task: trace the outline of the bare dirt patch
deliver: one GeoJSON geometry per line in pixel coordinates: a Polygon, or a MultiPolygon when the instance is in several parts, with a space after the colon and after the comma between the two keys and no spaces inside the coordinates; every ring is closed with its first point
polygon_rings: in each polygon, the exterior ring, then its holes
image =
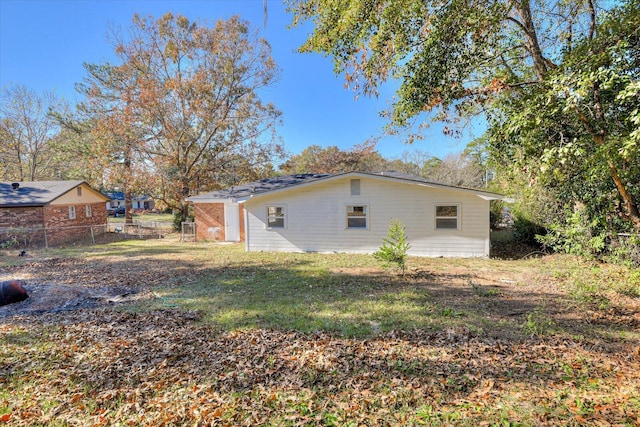
{"type": "Polygon", "coordinates": [[[104,306],[114,306],[120,304],[133,302],[152,297],[149,292],[136,289],[128,289],[108,287],[91,287],[50,284],[26,284],[25,288],[29,294],[29,298],[21,302],[10,304],[0,307],[0,318],[18,315],[41,314],[75,310],[96,308],[104,306]]]}
{"type": "Polygon", "coordinates": [[[114,256],[90,258],[49,258],[36,256],[29,259],[23,264],[11,266],[0,266],[0,280],[22,280],[29,295],[28,299],[19,303],[11,304],[0,307],[0,318],[24,314],[39,314],[62,311],[109,306],[137,301],[146,298],[154,298],[151,289],[157,284],[171,276],[169,268],[159,268],[159,264],[153,262],[145,263],[132,258],[114,256]]]}

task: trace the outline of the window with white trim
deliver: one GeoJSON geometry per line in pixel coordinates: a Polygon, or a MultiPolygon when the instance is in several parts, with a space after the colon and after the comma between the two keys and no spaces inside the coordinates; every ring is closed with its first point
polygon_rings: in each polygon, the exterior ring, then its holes
{"type": "Polygon", "coordinates": [[[88,218],[92,217],[92,209],[91,205],[86,205],[85,208],[85,214],[86,218],[88,218]]]}
{"type": "Polygon", "coordinates": [[[347,228],[350,229],[354,228],[357,229],[364,229],[368,228],[368,205],[346,205],[346,216],[347,228]]]}
{"type": "Polygon", "coordinates": [[[284,228],[286,219],[285,214],[285,206],[267,206],[267,228],[284,228]]]}
{"type": "Polygon", "coordinates": [[[69,206],[69,219],[76,219],[76,211],[75,206],[69,206]]]}
{"type": "Polygon", "coordinates": [[[459,229],[459,217],[460,209],[459,205],[435,205],[435,229],[451,230],[455,230],[459,229]]]}

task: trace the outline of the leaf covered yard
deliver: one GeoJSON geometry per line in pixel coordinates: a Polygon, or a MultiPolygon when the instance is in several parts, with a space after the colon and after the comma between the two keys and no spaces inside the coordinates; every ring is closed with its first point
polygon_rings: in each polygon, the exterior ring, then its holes
{"type": "Polygon", "coordinates": [[[351,425],[356,426],[427,425],[636,425],[640,420],[639,276],[637,271],[561,257],[517,261],[479,260],[409,259],[405,276],[378,267],[373,257],[342,255],[296,254],[245,254],[239,246],[138,241],[33,254],[30,259],[9,262],[0,268],[2,278],[19,276],[28,283],[57,283],[63,286],[128,288],[141,298],[89,309],[0,312],[0,425],[351,425]]]}

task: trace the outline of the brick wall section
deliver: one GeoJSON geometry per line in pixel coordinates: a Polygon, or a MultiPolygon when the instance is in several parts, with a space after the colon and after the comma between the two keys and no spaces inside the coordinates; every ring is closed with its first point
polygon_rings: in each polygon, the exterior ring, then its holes
{"type": "Polygon", "coordinates": [[[32,229],[42,228],[43,222],[43,207],[15,207],[13,208],[0,208],[0,243],[16,239],[22,244],[29,247],[31,244],[40,245],[44,245],[44,231],[35,231],[32,229]]]}
{"type": "Polygon", "coordinates": [[[47,231],[47,241],[48,245],[53,246],[64,243],[85,238],[90,238],[91,232],[88,226],[93,225],[103,225],[107,223],[106,203],[95,203],[90,204],[92,213],[91,217],[86,217],[86,204],[74,205],[76,209],[76,219],[69,219],[69,205],[49,205],[44,207],[44,220],[47,231]]]}
{"type": "Polygon", "coordinates": [[[216,240],[225,241],[224,212],[224,203],[198,203],[194,205],[194,212],[196,232],[196,240],[202,241],[211,240],[216,240]],[[214,233],[213,229],[218,228],[217,232],[214,233]]]}
{"type": "MultiPolygon", "coordinates": [[[[226,241],[225,231],[224,208],[224,203],[198,203],[194,205],[194,210],[196,233],[196,240],[202,241],[211,240],[226,241]],[[213,232],[216,227],[218,232],[213,232]]],[[[244,210],[243,205],[239,205],[240,236],[240,241],[244,241],[245,237],[244,210]]]]}
{"type": "Polygon", "coordinates": [[[35,227],[42,226],[43,222],[43,207],[15,207],[13,208],[0,208],[0,229],[4,228],[25,227],[35,227]]]}

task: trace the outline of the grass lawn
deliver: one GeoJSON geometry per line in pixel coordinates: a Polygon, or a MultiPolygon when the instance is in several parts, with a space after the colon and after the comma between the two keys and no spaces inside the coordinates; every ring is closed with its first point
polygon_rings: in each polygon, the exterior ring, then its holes
{"type": "MultiPolygon", "coordinates": [[[[172,214],[160,213],[145,213],[141,214],[133,214],[133,221],[153,222],[166,223],[173,223],[174,217],[172,214]]],[[[122,216],[117,217],[109,216],[108,218],[108,222],[112,222],[119,223],[124,222],[125,218],[122,216]]]]}
{"type": "Polygon", "coordinates": [[[92,246],[70,247],[31,252],[26,258],[0,254],[0,280],[21,279],[32,285],[52,284],[20,305],[0,307],[0,425],[150,425],[397,426],[442,425],[638,425],[640,421],[640,271],[561,255],[519,260],[410,258],[405,276],[381,268],[370,255],[245,253],[242,245],[181,242],[174,236],[159,240],[129,240],[92,246]],[[104,301],[95,309],[66,310],[72,299],[93,291],[91,301],[104,301]],[[126,301],[95,299],[106,288],[119,289],[126,301]]]}

